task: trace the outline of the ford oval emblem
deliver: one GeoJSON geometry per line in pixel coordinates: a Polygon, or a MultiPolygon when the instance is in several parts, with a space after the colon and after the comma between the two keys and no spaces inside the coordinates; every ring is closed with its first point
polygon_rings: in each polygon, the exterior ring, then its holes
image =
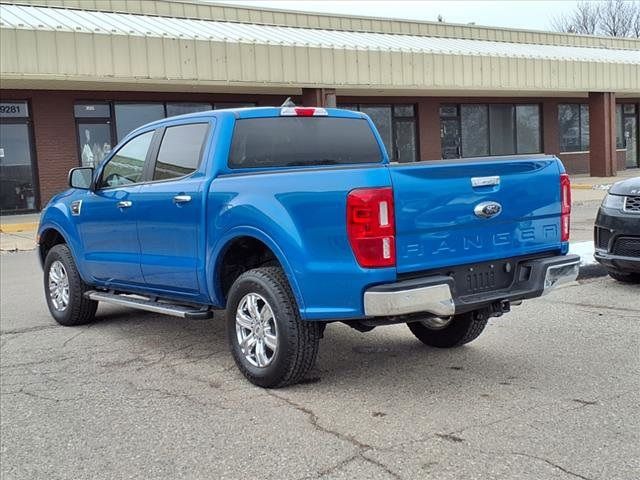
{"type": "Polygon", "coordinates": [[[481,218],[489,218],[494,217],[500,214],[502,210],[502,207],[499,203],[491,201],[486,202],[482,202],[475,206],[474,211],[475,215],[481,218]]]}

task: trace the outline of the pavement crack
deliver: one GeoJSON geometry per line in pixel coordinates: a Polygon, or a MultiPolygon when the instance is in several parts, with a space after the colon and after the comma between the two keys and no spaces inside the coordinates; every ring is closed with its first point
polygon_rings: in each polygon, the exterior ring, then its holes
{"type": "Polygon", "coordinates": [[[208,406],[207,403],[196,399],[193,395],[182,393],[173,392],[165,389],[157,388],[140,388],[134,386],[138,392],[154,392],[160,394],[162,398],[166,398],[185,399],[199,406],[205,407],[208,406]]]}
{"type": "MultiPolygon", "coordinates": [[[[384,464],[366,455],[366,453],[376,450],[375,447],[362,442],[354,437],[324,426],[319,423],[318,415],[311,409],[299,404],[288,398],[277,394],[269,390],[264,390],[266,394],[284,403],[298,411],[306,415],[311,426],[317,431],[331,435],[340,440],[347,442],[356,448],[356,452],[352,455],[342,460],[329,468],[316,473],[315,478],[320,478],[338,470],[347,464],[358,458],[379,468],[392,477],[399,480],[401,477],[384,464]]],[[[311,478],[307,476],[302,478],[311,478]]]]}
{"type": "Polygon", "coordinates": [[[361,442],[352,436],[344,434],[336,430],[333,430],[320,425],[318,417],[311,409],[301,405],[283,396],[274,393],[268,390],[264,390],[267,394],[283,402],[308,416],[309,422],[313,428],[321,432],[329,434],[341,440],[345,441],[362,450],[372,448],[371,446],[361,442]]]}
{"type": "Polygon", "coordinates": [[[69,343],[78,337],[83,334],[87,331],[86,329],[82,329],[77,333],[71,336],[66,340],[63,342],[62,347],[62,348],[66,347],[69,343]]]}
{"type": "Polygon", "coordinates": [[[9,335],[19,335],[25,333],[29,333],[44,330],[59,328],[62,328],[58,325],[43,325],[41,326],[27,327],[23,328],[15,329],[4,330],[0,331],[0,336],[9,335]]]}
{"type": "Polygon", "coordinates": [[[451,434],[446,434],[436,433],[435,435],[438,437],[451,442],[458,443],[464,442],[464,439],[455,435],[451,434]]]}
{"type": "Polygon", "coordinates": [[[563,301],[547,300],[549,303],[565,305],[569,305],[581,307],[586,307],[591,309],[604,310],[609,310],[625,312],[640,313],[639,309],[612,306],[604,305],[597,305],[581,302],[573,302],[563,301]]]}
{"type": "Polygon", "coordinates": [[[553,467],[571,476],[584,480],[593,480],[592,478],[584,476],[580,474],[570,470],[546,458],[535,455],[522,452],[516,452],[511,451],[507,452],[485,452],[490,454],[507,455],[522,456],[544,462],[553,467]]]}
{"type": "Polygon", "coordinates": [[[14,392],[3,392],[3,395],[11,395],[20,394],[31,397],[36,399],[41,400],[57,403],[61,402],[74,401],[80,400],[77,398],[57,398],[45,396],[31,391],[21,388],[14,392]]]}

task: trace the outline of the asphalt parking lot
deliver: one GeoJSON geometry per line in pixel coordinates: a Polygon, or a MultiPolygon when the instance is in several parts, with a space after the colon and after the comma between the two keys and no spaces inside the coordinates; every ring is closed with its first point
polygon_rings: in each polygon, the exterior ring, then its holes
{"type": "Polygon", "coordinates": [[[41,273],[33,252],[2,255],[1,392],[1,479],[200,478],[400,478],[467,479],[530,478],[633,479],[640,470],[640,301],[640,287],[619,284],[606,277],[587,280],[525,304],[492,323],[479,339],[465,347],[447,351],[423,347],[404,326],[383,327],[363,335],[341,324],[328,326],[317,365],[304,384],[274,392],[256,388],[242,378],[227,351],[222,321],[189,321],[102,305],[98,322],[87,327],[59,328],[47,314],[41,287],[41,273]]]}

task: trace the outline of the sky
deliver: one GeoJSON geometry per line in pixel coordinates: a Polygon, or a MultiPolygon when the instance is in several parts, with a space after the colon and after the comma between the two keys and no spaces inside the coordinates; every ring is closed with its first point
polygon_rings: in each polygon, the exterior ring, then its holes
{"type": "Polygon", "coordinates": [[[384,1],[344,0],[215,0],[220,2],[239,5],[258,6],[270,8],[344,14],[436,21],[440,14],[446,22],[464,24],[474,22],[479,25],[544,30],[551,30],[551,20],[561,14],[571,12],[578,3],[573,0],[543,0],[533,1],[529,0],[477,1],[454,1],[428,0],[422,1],[388,0],[384,1]]]}

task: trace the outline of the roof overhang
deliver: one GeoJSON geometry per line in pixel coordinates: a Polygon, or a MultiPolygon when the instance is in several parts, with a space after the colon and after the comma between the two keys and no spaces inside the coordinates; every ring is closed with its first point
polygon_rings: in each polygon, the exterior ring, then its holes
{"type": "Polygon", "coordinates": [[[611,91],[624,95],[637,95],[640,91],[640,50],[544,45],[376,33],[338,31],[102,12],[1,4],[2,22],[0,30],[0,76],[3,88],[68,88],[81,84],[92,89],[145,89],[209,91],[288,93],[306,87],[334,88],[340,91],[355,92],[377,90],[399,94],[427,95],[438,91],[485,94],[496,92],[512,96],[568,94],[583,94],[590,91],[611,91]]]}

